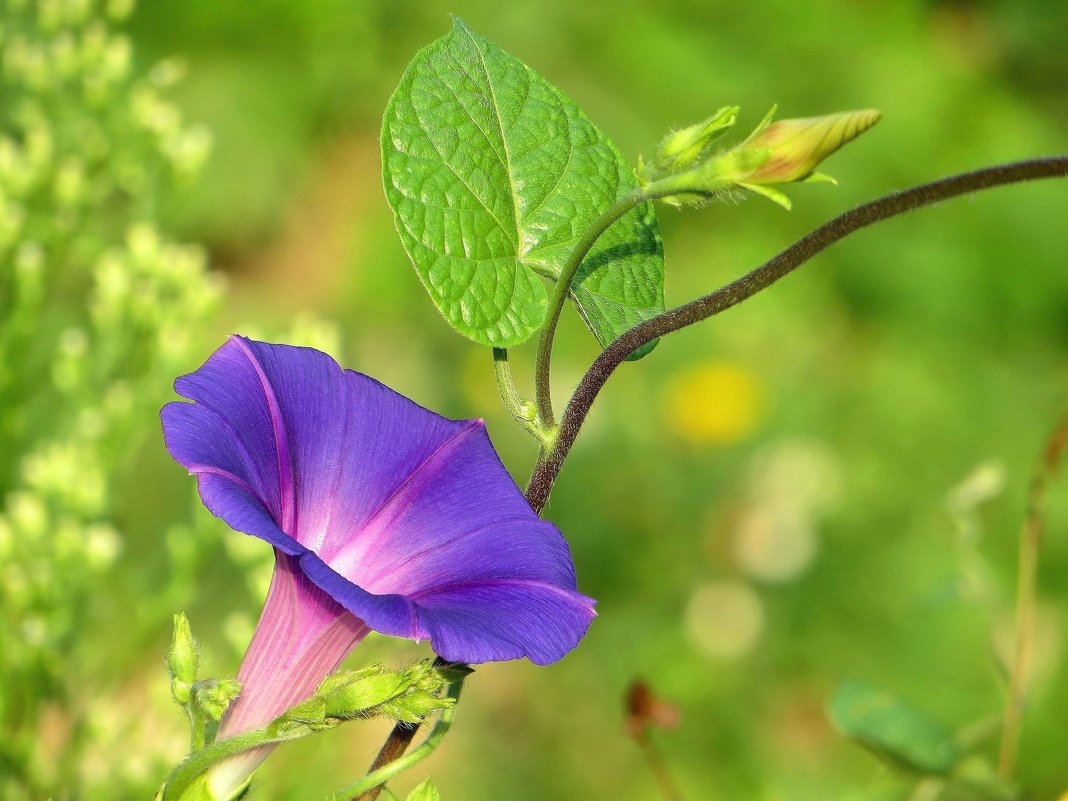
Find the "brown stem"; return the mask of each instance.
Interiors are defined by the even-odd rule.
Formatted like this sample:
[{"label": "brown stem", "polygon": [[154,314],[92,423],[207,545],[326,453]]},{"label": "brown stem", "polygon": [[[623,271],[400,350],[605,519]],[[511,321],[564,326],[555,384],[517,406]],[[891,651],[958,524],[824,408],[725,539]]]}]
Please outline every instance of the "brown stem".
[{"label": "brown stem", "polygon": [[[403,755],[411,743],[421,725],[399,721],[391,731],[366,773],[370,774],[392,762]],[[376,801],[384,786],[383,784],[370,789],[356,797],[352,801]],[[434,662],[434,666],[439,667],[449,663],[438,656]]]},{"label": "brown stem", "polygon": [[[402,721],[396,724],[372,763],[367,772],[371,773],[388,764],[403,755],[418,731],[420,724],[407,723]],[[375,801],[385,785],[379,785],[355,797],[354,801]]]},{"label": "brown stem", "polygon": [[647,730],[642,730],[635,735],[635,739],[657,784],[664,801],[683,801],[683,795],[651,739]]},{"label": "brown stem", "polygon": [[526,492],[527,501],[539,514],[544,507],[557,476],[597,395],[612,373],[634,350],[655,339],[706,319],[730,308],[755,295],[846,236],[885,219],[957,196],[1008,184],[1046,178],[1068,177],[1068,156],[1058,156],[994,166],[949,177],[888,195],[857,207],[829,221],[753,271],[716,291],[654,317],[634,327],[611,343],[595,360],[575,390],[562,417],[555,446],[538,461]]}]

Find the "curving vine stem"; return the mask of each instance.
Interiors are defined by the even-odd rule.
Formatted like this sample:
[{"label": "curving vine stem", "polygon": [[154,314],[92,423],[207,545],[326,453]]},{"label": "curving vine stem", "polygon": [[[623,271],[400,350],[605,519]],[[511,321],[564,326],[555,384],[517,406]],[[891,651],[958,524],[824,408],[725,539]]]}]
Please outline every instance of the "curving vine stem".
[{"label": "curving vine stem", "polygon": [[540,514],[546,504],[553,485],[596,397],[616,368],[637,348],[657,338],[697,323],[728,309],[755,295],[846,236],[885,219],[957,196],[1004,185],[1046,178],[1068,177],[1068,156],[1056,156],[994,166],[952,176],[881,197],[850,210],[819,227],[756,269],[720,289],[656,316],[634,327],[609,344],[593,363],[576,388],[563,414],[554,447],[538,460],[526,491],[526,497],[532,508]]}]

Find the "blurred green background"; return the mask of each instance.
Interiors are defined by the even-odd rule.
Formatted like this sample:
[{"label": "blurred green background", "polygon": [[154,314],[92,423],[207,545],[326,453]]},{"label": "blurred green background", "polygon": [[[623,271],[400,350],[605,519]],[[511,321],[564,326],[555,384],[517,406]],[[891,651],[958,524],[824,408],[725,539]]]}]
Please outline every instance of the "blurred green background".
[{"label": "blurred green background", "polygon": [[[213,142],[196,177],[132,179],[80,207],[77,225],[63,226],[52,196],[26,201],[30,223],[3,245],[5,357],[0,384],[0,553],[3,557],[0,791],[6,799],[147,798],[184,750],[184,720],[169,700],[162,660],[172,612],[184,608],[205,645],[208,674],[234,673],[270,575],[270,549],[214,522],[163,449],[156,415],[174,375],[195,369],[230,331],[315,344],[429,407],[452,417],[484,417],[505,462],[522,485],[534,460],[534,445],[499,408],[489,352],[457,336],[438,317],[401,249],[381,189],[377,131],[385,102],[415,50],[448,31],[450,13],[540,72],[579,103],[630,158],[649,151],[662,134],[736,102],[748,128],[775,102],[784,118],[876,106],[884,120],[824,166],[841,184],[791,187],[792,213],[760,200],[684,213],[661,207],[670,306],[734,279],[838,212],[882,193],[981,165],[1065,151],[1068,138],[1068,7],[1042,0],[933,2],[664,0],[634,4],[409,0],[149,0],[113,26],[128,35],[130,81],[177,57],[185,77],[151,73],[186,137],[154,106],[141,115],[138,94],[110,96],[94,114],[111,121],[113,103],[130,103],[157,156],[126,148],[97,172],[199,159],[206,131]],[[665,340],[648,359],[622,367],[603,393],[559,481],[547,513],[570,539],[582,590],[599,600],[599,616],[581,647],[548,669],[517,662],[484,666],[468,683],[455,727],[440,752],[396,784],[402,790],[431,773],[446,801],[658,798],[652,775],[624,727],[624,693],[641,676],[682,713],[679,727],[651,735],[687,799],[906,799],[914,788],[831,727],[823,707],[839,681],[856,676],[906,699],[958,732],[1001,713],[1015,582],[1016,544],[1032,464],[1068,398],[1068,186],[1051,181],[967,197],[857,234],[745,306]],[[1035,670],[1017,777],[1028,799],[1056,799],[1068,789],[1068,680],[1064,636],[1068,595],[1068,488],[1053,486],[1042,558]],[[256,798],[319,798],[363,772],[387,727],[360,723],[284,747],[261,769]],[[143,328],[96,312],[103,279],[95,254],[118,242],[135,262],[151,246],[122,231],[147,221],[169,241],[197,243],[218,286],[172,252],[146,273],[151,286],[178,271],[176,295],[139,290]],[[120,384],[133,399],[103,414],[106,439],[67,437],[85,445],[81,466],[41,480],[31,456]],[[20,241],[64,241],[76,227],[90,244],[50,249],[49,300],[15,337]],[[13,1],[2,15],[4,137],[30,142],[13,100],[44,89],[12,88],[13,51],[28,13]],[[558,406],[595,354],[595,342],[572,314],[557,344]],[[76,518],[78,549],[107,526],[96,572],[54,545],[55,525]],[[82,95],[49,95],[47,123],[74,154],[90,145],[63,121]],[[379,637],[356,649],[351,662],[408,660],[426,649]],[[66,497],[101,460],[96,505]],[[529,388],[532,344],[512,352],[519,381]],[[18,532],[43,516],[52,521],[33,544]],[[69,331],[90,331],[82,350]],[[121,19],[124,3],[99,4]]]}]

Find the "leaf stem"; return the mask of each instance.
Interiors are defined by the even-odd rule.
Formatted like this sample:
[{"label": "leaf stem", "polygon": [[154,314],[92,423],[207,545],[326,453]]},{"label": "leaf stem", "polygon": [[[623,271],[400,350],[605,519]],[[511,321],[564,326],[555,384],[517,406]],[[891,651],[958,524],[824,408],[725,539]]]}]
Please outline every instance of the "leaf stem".
[{"label": "leaf stem", "polygon": [[[451,727],[463,682],[462,678],[450,685],[446,695],[455,702],[443,710],[440,717],[428,736],[415,750],[401,757],[407,742],[400,746],[400,753],[382,758],[390,744],[389,740],[372,765],[371,771],[365,776],[335,793],[330,801],[341,801],[346,798],[355,801],[375,801],[387,781],[430,755],[440,744]],[[411,731],[413,737],[416,728],[412,726]]]},{"label": "leaf stem", "polygon": [[[561,418],[556,444],[538,460],[526,492],[527,501],[539,513],[544,508],[555,480],[596,397],[616,368],[636,349],[658,338],[718,314],[752,297],[846,236],[888,218],[957,196],[1004,185],[1039,179],[1068,177],[1068,156],[1056,156],[993,166],[945,178],[888,195],[857,207],[829,221],[746,275],[711,293],[639,324],[616,339],[595,360],[575,390]],[[552,330],[548,322],[539,345],[538,378],[538,402],[548,395],[548,357],[551,352]],[[554,297],[561,292],[562,280]]]},{"label": "leaf stem", "polygon": [[[539,338],[535,368],[535,396],[540,422],[545,429],[555,425],[551,396],[550,374],[552,350],[556,329],[571,286],[584,260],[599,238],[615,223],[631,210],[647,202],[680,192],[674,176],[669,176],[642,189],[636,189],[619,199],[599,216],[589,227],[575,245],[556,280],[549,302],[547,317]],[[711,194],[693,190],[689,190],[691,194]]]},{"label": "leaf stem", "polygon": [[998,765],[998,773],[1003,779],[1010,780],[1015,770],[1034,649],[1038,561],[1044,523],[1045,490],[1049,480],[1057,473],[1068,439],[1068,412],[1049,437],[1033,473],[1029,490],[1027,515],[1020,531],[1015,631],[1015,647],[1004,713]]},{"label": "leaf stem", "polygon": [[494,347],[493,353],[495,376],[502,403],[508,413],[518,425],[537,439],[543,449],[551,448],[556,432],[555,420],[549,428],[544,427],[537,412],[536,403],[522,398],[516,389],[509,362],[507,349]]},{"label": "leaf stem", "polygon": [[550,299],[545,323],[540,334],[536,358],[535,373],[536,400],[540,423],[544,426],[556,425],[552,407],[550,380],[550,364],[555,332],[572,283],[583,261],[598,239],[617,221],[629,211],[646,200],[642,190],[637,189],[620,198],[593,222],[575,245],[556,280]]}]

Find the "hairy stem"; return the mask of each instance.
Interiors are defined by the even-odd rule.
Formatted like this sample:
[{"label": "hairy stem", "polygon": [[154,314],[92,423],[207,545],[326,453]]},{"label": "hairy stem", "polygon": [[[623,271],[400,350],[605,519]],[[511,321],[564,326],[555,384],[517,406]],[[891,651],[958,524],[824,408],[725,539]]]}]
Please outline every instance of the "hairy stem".
[{"label": "hairy stem", "polygon": [[[550,375],[552,350],[556,329],[571,286],[584,260],[599,238],[616,222],[633,209],[647,202],[679,193],[679,189],[674,180],[677,176],[670,176],[665,179],[652,183],[643,190],[637,189],[619,199],[596,219],[578,241],[561,270],[549,301],[548,312],[539,339],[535,365],[535,398],[538,409],[539,421],[544,429],[550,429],[556,423],[552,408]],[[689,189],[689,194],[700,195],[712,193]]]},{"label": "hairy stem", "polygon": [[1034,649],[1039,552],[1044,524],[1044,506],[1046,486],[1059,467],[1068,438],[1068,414],[1066,414],[1049,438],[1032,476],[1029,492],[1027,513],[1020,534],[1015,630],[1015,646],[1003,719],[998,766],[999,775],[1005,779],[1011,779],[1017,760],[1020,736]]},{"label": "hairy stem", "polygon": [[635,190],[617,201],[600,215],[586,231],[568,257],[554,286],[549,302],[546,320],[539,339],[535,369],[536,402],[541,426],[548,427],[556,424],[552,407],[550,381],[550,365],[555,332],[572,283],[583,261],[602,234],[629,211],[647,200],[641,190]]},{"label": "hairy stem", "polygon": [[[716,291],[639,324],[612,342],[593,363],[575,390],[561,419],[555,446],[538,461],[526,492],[527,501],[538,513],[544,508],[554,482],[597,395],[615,369],[637,348],[655,339],[706,319],[730,308],[755,295],[846,236],[888,218],[957,196],[1004,185],[1038,179],[1068,177],[1068,156],[1058,156],[994,166],[949,177],[888,195],[857,207],[831,220],[753,271]],[[539,380],[547,380],[547,366],[541,364],[551,348],[551,335],[545,338],[544,333],[539,349]],[[547,388],[539,386],[539,393],[547,393]]]},{"label": "hairy stem", "polygon": [[[419,729],[419,725],[405,722],[398,722],[392,730],[370,766],[365,778],[375,775],[381,770],[402,757]],[[385,784],[380,784],[364,792],[357,790],[350,792],[348,797],[352,797],[354,792],[363,792],[356,797],[355,801],[375,801]],[[342,792],[335,794],[335,798],[345,797]]]}]

